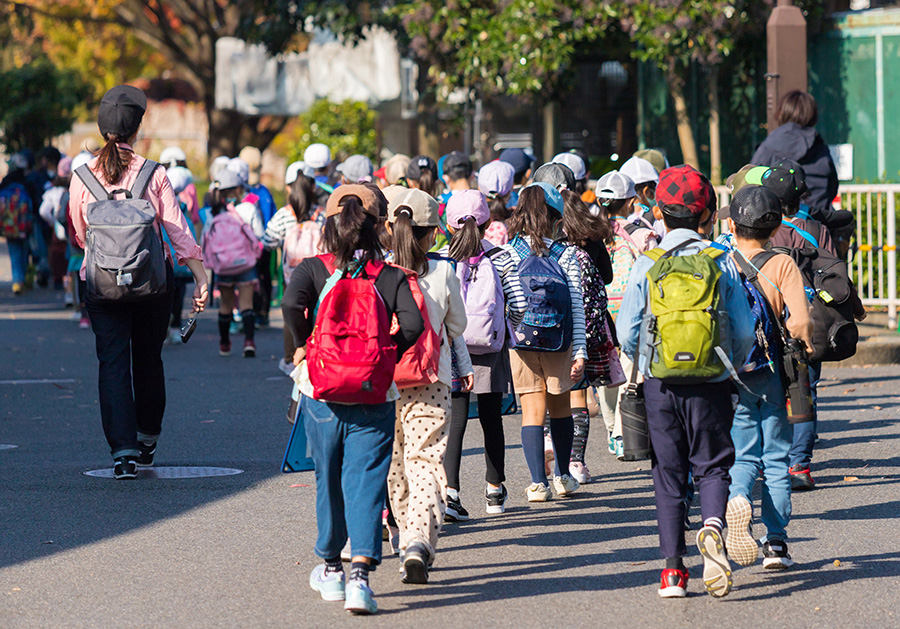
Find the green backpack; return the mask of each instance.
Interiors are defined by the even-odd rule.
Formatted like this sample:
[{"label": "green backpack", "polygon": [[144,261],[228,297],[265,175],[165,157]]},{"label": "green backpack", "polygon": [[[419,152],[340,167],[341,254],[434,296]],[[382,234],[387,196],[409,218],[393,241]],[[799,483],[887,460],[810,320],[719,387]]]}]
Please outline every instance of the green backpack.
[{"label": "green backpack", "polygon": [[703,383],[721,375],[727,370],[721,359],[719,314],[721,297],[718,284],[721,272],[715,260],[726,251],[717,247],[707,247],[694,254],[679,256],[672,255],[685,246],[701,242],[696,240],[690,240],[668,251],[658,248],[644,253],[655,262],[647,273],[648,285],[647,309],[651,316],[648,330],[650,369],[652,377],[674,384]]}]

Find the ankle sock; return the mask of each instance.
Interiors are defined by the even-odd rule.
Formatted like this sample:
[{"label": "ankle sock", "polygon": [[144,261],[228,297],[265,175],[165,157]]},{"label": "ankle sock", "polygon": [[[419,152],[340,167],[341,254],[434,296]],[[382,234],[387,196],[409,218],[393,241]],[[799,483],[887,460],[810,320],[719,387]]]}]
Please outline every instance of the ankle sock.
[{"label": "ankle sock", "polygon": [[501,494],[502,492],[502,487],[492,487],[491,485],[487,485],[486,488],[486,493],[489,494]]},{"label": "ankle sock", "polygon": [[703,527],[710,526],[715,528],[721,533],[724,527],[724,523],[721,519],[716,517],[708,518],[703,522]]},{"label": "ankle sock", "polygon": [[666,558],[666,569],[671,569],[684,570],[685,568],[684,563],[682,557],[677,557],[673,558]]},{"label": "ankle sock", "polygon": [[584,456],[589,433],[590,418],[589,413],[587,408],[574,408],[572,413],[574,429],[572,450],[571,454],[570,461],[575,462],[584,463]]},{"label": "ankle sock", "polygon": [[553,442],[556,457],[556,474],[560,476],[569,474],[569,464],[572,450],[574,434],[574,423],[572,415],[566,417],[550,419],[550,428],[551,438]]},{"label": "ankle sock", "polygon": [[255,324],[256,317],[253,311],[249,309],[241,312],[241,316],[244,336],[247,340],[252,341],[254,340]]},{"label": "ankle sock", "polygon": [[521,430],[521,438],[523,450],[531,476],[532,482],[546,485],[547,483],[544,467],[543,426],[523,426]]},{"label": "ankle sock", "polygon": [[457,501],[459,500],[459,491],[456,489],[447,487],[447,494],[448,498]]},{"label": "ankle sock", "polygon": [[220,337],[220,344],[228,344],[230,340],[229,332],[232,319],[232,314],[224,314],[220,312],[218,315],[218,326]]},{"label": "ankle sock", "polygon": [[343,568],[340,556],[336,558],[330,559],[325,559],[325,567],[326,565],[325,574],[332,573],[343,572]]},{"label": "ankle sock", "polygon": [[362,562],[351,562],[351,568],[350,579],[362,581],[368,584],[369,568],[369,564]]}]

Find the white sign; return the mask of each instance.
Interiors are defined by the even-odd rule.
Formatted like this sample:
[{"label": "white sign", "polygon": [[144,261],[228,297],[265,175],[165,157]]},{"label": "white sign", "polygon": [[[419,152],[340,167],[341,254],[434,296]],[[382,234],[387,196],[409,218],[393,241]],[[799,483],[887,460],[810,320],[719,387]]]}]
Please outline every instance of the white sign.
[{"label": "white sign", "polygon": [[853,181],[853,144],[843,144],[829,145],[829,150],[833,161],[835,165],[839,181]]}]

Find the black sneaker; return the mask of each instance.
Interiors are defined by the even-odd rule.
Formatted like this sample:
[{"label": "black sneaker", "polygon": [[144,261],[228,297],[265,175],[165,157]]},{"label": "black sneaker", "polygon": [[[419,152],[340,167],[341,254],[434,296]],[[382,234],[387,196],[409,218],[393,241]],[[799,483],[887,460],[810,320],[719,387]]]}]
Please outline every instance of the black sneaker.
[{"label": "black sneaker", "polygon": [[414,584],[427,584],[428,580],[428,574],[429,554],[423,545],[416,543],[408,547],[405,552],[403,558],[403,565],[402,582]]},{"label": "black sneaker", "polygon": [[134,458],[129,456],[115,458],[114,469],[114,478],[118,480],[132,479],[136,479],[137,473],[136,464]]},{"label": "black sneaker", "polygon": [[505,511],[505,505],[508,495],[507,489],[501,483],[501,491],[492,493],[486,490],[485,496],[486,500],[486,512],[489,514],[503,514]]},{"label": "black sneaker", "polygon": [[156,449],[156,443],[149,444],[141,442],[139,442],[139,454],[136,460],[137,467],[149,467],[153,466]]},{"label": "black sneaker", "polygon": [[454,499],[448,495],[447,500],[447,504],[444,519],[445,522],[455,522],[466,521],[470,519],[470,517],[466,509],[462,507],[459,498]]},{"label": "black sneaker", "polygon": [[789,555],[787,545],[783,540],[777,540],[767,541],[763,544],[762,550],[763,554],[763,567],[772,570],[787,570],[792,567],[794,563]]},{"label": "black sneaker", "polygon": [[799,464],[789,468],[792,490],[797,491],[807,491],[815,489],[815,482],[811,477],[810,471],[809,467]]}]

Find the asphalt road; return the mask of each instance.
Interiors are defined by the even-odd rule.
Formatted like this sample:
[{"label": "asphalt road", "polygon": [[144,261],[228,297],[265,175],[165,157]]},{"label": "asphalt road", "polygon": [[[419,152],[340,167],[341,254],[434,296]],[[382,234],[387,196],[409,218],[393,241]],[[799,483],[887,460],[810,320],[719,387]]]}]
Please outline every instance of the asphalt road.
[{"label": "asphalt road", "polygon": [[[0,450],[0,627],[314,627],[364,623],[368,626],[627,627],[900,627],[900,459],[897,443],[900,409],[900,366],[827,370],[821,392],[820,438],[813,471],[821,488],[794,497],[790,549],[798,566],[788,573],[768,574],[759,566],[735,569],[735,590],[724,601],[702,594],[699,556],[694,546],[687,561],[693,576],[687,600],[660,600],[656,594],[659,572],[652,490],[647,463],[620,463],[605,452],[602,428],[595,430],[589,444],[588,465],[598,480],[569,500],[528,507],[523,493],[529,476],[521,453],[517,417],[507,419],[509,508],[503,517],[484,516],[480,428],[474,421],[468,432],[463,467],[463,501],[475,517],[471,522],[446,526],[429,586],[401,585],[395,558],[388,558],[371,578],[381,611],[372,619],[348,618],[338,604],[322,602],[307,586],[315,534],[313,474],[281,474],[279,466],[290,428],[284,419],[290,383],[275,370],[282,339],[278,323],[258,334],[259,358],[218,357],[214,315],[205,316],[189,345],[165,348],[169,407],[157,456],[158,465],[224,466],[245,470],[241,475],[215,478],[122,482],[85,476],[83,471],[110,466],[99,418],[93,338],[60,309],[61,296],[46,290],[13,300],[7,284],[0,284],[0,443],[18,447]],[[696,525],[700,509],[691,510]]]}]

